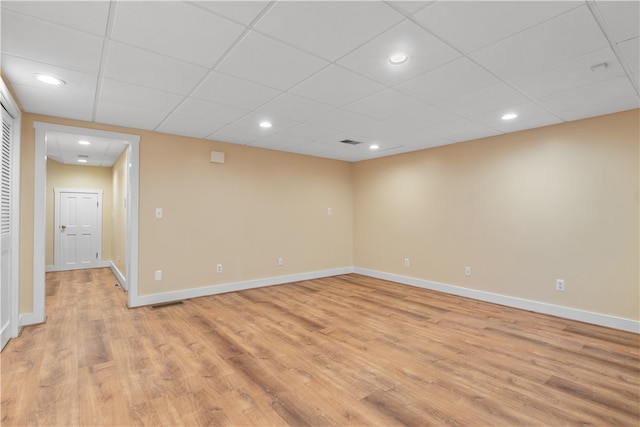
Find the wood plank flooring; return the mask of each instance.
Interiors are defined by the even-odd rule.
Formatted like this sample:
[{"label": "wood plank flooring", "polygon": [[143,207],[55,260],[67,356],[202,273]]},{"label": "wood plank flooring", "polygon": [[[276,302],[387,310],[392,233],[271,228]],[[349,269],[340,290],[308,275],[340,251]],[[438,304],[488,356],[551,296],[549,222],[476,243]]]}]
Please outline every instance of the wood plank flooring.
[{"label": "wood plank flooring", "polygon": [[419,289],[353,274],[188,300],[184,304],[155,309],[126,309],[126,296],[108,269],[47,273],[46,324],[28,327],[1,352],[1,425],[118,425],[345,426],[402,425],[471,426],[640,425],[640,341],[637,335]]}]

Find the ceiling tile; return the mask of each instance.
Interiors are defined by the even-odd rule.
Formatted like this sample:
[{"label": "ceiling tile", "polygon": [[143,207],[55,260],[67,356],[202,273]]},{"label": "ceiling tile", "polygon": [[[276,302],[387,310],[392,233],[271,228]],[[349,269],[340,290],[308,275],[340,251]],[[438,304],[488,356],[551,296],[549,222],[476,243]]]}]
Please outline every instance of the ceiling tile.
[{"label": "ceiling tile", "polygon": [[192,97],[248,110],[252,110],[270,100],[281,94],[281,91],[238,78],[219,72],[215,72],[208,76],[204,82],[191,94]]},{"label": "ceiling tile", "polygon": [[636,72],[640,71],[640,38],[637,37],[622,43],[618,44],[618,48],[619,48],[625,62],[629,67],[632,72]]},{"label": "ceiling tile", "polygon": [[567,121],[576,120],[623,111],[640,108],[640,98],[636,96],[631,96],[631,97],[619,99],[611,102],[602,103],[593,105],[581,106],[577,108],[560,112],[558,116]]},{"label": "ceiling tile", "polygon": [[640,36],[640,2],[636,0],[632,1],[598,1],[594,2],[596,6],[600,11],[608,27],[611,31],[615,39],[618,43]]},{"label": "ceiling tile", "polygon": [[26,112],[40,114],[79,120],[91,121],[94,102],[94,97],[84,97],[69,95],[61,96],[58,88],[39,88],[31,86],[11,85]]},{"label": "ceiling tile", "polygon": [[398,8],[409,14],[413,14],[424,8],[429,5],[435,3],[435,1],[426,1],[412,0],[406,1],[397,0],[390,2],[391,6]]},{"label": "ceiling tile", "polygon": [[470,92],[458,97],[439,103],[440,107],[464,117],[467,117],[485,112],[494,110],[504,105],[511,105],[523,102],[529,100],[526,96],[504,83],[499,84],[486,87],[476,91]]},{"label": "ceiling tile", "polygon": [[[35,88],[39,88],[45,91],[55,91],[58,97],[70,96],[77,97],[94,98],[97,85],[97,75],[79,72],[64,68],[25,59],[9,55],[2,55],[2,70],[9,80],[12,85],[16,85],[29,86]],[[56,87],[42,83],[36,79],[35,74],[47,74],[61,79],[65,81],[65,85]]]},{"label": "ceiling tile", "polygon": [[576,7],[583,3],[574,1],[439,1],[413,15],[417,21],[465,53],[473,52],[542,22]]},{"label": "ceiling tile", "polygon": [[391,89],[387,89],[344,107],[345,109],[380,120],[385,120],[426,106],[423,102]]},{"label": "ceiling tile", "polygon": [[175,114],[170,114],[155,130],[159,132],[188,136],[196,138],[203,138],[224,127],[225,123],[220,123],[210,120],[204,120],[194,117]]},{"label": "ceiling tile", "polygon": [[227,18],[248,26],[255,19],[270,2],[268,1],[217,1],[197,1],[193,3],[203,8],[207,9]]},{"label": "ceiling tile", "polygon": [[600,104],[612,102],[630,97],[638,96],[626,75],[609,80],[579,87],[573,89],[548,96],[540,99],[540,103],[555,113],[560,113],[564,111]]},{"label": "ceiling tile", "polygon": [[95,118],[97,122],[147,130],[153,130],[160,124],[167,114],[163,112],[155,110],[128,105],[120,104],[104,100],[100,100],[97,106]]},{"label": "ceiling tile", "polygon": [[337,133],[336,130],[324,127],[311,125],[311,124],[304,123],[289,128],[284,130],[278,133],[280,134],[303,140],[313,141],[315,142],[321,139]]},{"label": "ceiling tile", "polygon": [[276,150],[281,150],[286,149],[300,143],[302,141],[299,139],[284,135],[278,134],[273,134],[266,136],[262,137],[254,141],[249,144],[250,146],[269,149]]},{"label": "ceiling tile", "polygon": [[2,52],[8,54],[79,71],[97,74],[99,70],[103,43],[101,37],[47,22],[3,9],[1,19],[1,26]]},{"label": "ceiling tile", "polygon": [[103,1],[11,1],[3,0],[1,4],[2,8],[50,21],[54,23],[102,36],[106,35],[105,34],[109,11],[109,2]]},{"label": "ceiling tile", "polygon": [[306,141],[307,142],[300,143],[286,149],[286,151],[299,154],[310,155],[315,155],[320,153],[329,151],[331,148],[324,144]]},{"label": "ceiling tile", "polygon": [[217,123],[229,124],[247,114],[249,111],[232,107],[209,102],[187,97],[176,109],[174,113],[184,116],[188,116],[202,120],[212,120]]},{"label": "ceiling tile", "polygon": [[158,54],[116,42],[111,42],[108,59],[105,71],[105,76],[114,79],[169,92],[185,95],[189,93],[193,88],[205,75],[206,69]]},{"label": "ceiling tile", "polygon": [[256,29],[280,40],[315,54],[330,61],[334,61],[396,23],[400,22],[404,17],[393,9],[381,2],[323,1],[311,1],[307,2],[291,1],[284,1],[276,3],[256,25]]},{"label": "ceiling tile", "polygon": [[245,145],[259,138],[261,135],[257,135],[255,129],[249,129],[233,125],[229,125],[215,132],[207,137],[206,139],[235,144]]},{"label": "ceiling tile", "polygon": [[[611,48],[605,48],[572,59],[539,71],[509,80],[509,83],[521,90],[529,96],[537,98],[605,80],[624,75],[624,71]],[[593,72],[590,67],[606,62],[607,68],[601,71]]]},{"label": "ceiling tile", "polygon": [[167,113],[173,110],[183,98],[183,96],[159,90],[127,83],[105,78],[103,79],[101,88],[99,94],[99,99],[119,104],[123,104],[143,108],[147,108],[160,111]]},{"label": "ceiling tile", "polygon": [[463,57],[436,69],[423,74],[396,86],[396,88],[402,92],[418,98],[430,103],[453,98],[468,92],[480,89],[498,83],[499,79],[468,59]]},{"label": "ceiling tile", "polygon": [[333,65],[325,69],[293,88],[290,92],[305,97],[338,107],[346,105],[372,94],[383,90],[385,86],[337,66]]},{"label": "ceiling tile", "polygon": [[[338,64],[383,83],[392,85],[416,76],[424,72],[435,68],[461,56],[461,54],[411,21],[404,21],[341,59]],[[389,64],[389,56],[398,52],[403,52],[409,56],[408,62],[398,65]]]},{"label": "ceiling tile", "polygon": [[315,119],[309,121],[310,124],[333,129],[337,131],[348,131],[355,128],[370,125],[377,123],[375,119],[345,110],[337,109]]},{"label": "ceiling tile", "polygon": [[[505,107],[496,110],[473,116],[469,119],[488,127],[503,132],[511,132],[559,123],[562,121],[557,117],[538,105],[532,102],[527,102],[519,104]],[[516,112],[519,116],[513,120],[502,120],[502,116],[508,112]]]},{"label": "ceiling tile", "polygon": [[[243,26],[184,2],[168,1],[151,2],[147,1],[125,1],[118,2],[111,35],[112,39],[173,57],[181,60],[208,68],[214,65],[246,28]],[[163,31],[156,31],[159,27]]]},{"label": "ceiling tile", "polygon": [[327,62],[287,45],[252,31],[233,50],[218,67],[220,71],[277,89],[286,90],[328,65]]},{"label": "ceiling tile", "polygon": [[587,6],[582,6],[565,14],[545,22],[502,41],[475,52],[470,56],[480,64],[503,78],[511,78],[531,73],[608,46],[609,44],[592,15]]},{"label": "ceiling tile", "polygon": [[457,142],[486,137],[500,134],[501,132],[497,130],[466,119],[456,119],[458,120],[438,124],[430,127],[425,130],[427,134],[437,136],[453,142]]},{"label": "ceiling tile", "polygon": [[286,93],[281,95],[264,105],[255,110],[257,112],[302,122],[309,120],[335,109],[335,107],[329,105],[291,94]]}]

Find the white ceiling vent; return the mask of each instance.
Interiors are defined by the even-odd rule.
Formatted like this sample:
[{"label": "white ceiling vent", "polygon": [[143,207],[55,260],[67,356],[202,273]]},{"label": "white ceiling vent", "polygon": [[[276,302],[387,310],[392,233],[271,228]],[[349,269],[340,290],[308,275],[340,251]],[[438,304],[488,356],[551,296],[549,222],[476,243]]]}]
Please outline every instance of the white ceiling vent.
[{"label": "white ceiling vent", "polygon": [[362,144],[364,142],[358,141],[347,139],[343,140],[340,141],[340,142],[345,144],[354,145]]}]

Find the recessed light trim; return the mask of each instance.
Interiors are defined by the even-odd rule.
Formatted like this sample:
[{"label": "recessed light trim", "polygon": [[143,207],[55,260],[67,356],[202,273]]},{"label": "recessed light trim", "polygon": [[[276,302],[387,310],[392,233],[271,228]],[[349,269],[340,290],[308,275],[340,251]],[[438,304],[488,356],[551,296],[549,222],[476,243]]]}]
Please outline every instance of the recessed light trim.
[{"label": "recessed light trim", "polygon": [[263,121],[259,123],[259,126],[263,128],[270,128],[272,127],[272,123],[268,121]]},{"label": "recessed light trim", "polygon": [[85,140],[82,140],[78,141],[78,144],[83,145],[89,145],[92,143],[89,141]]},{"label": "recessed light trim", "polygon": [[378,150],[380,148],[378,144],[372,144],[368,147],[372,150]]},{"label": "recessed light trim", "polygon": [[59,86],[60,85],[64,85],[67,83],[66,82],[58,78],[49,75],[43,74],[36,74],[36,78],[41,82],[51,85]]},{"label": "recessed light trim", "polygon": [[504,120],[512,120],[518,117],[518,114],[516,113],[506,113],[501,117],[503,121]]},{"label": "recessed light trim", "polygon": [[389,63],[393,65],[399,65],[404,63],[408,61],[408,55],[402,52],[397,52],[399,53],[395,53],[389,57]]}]

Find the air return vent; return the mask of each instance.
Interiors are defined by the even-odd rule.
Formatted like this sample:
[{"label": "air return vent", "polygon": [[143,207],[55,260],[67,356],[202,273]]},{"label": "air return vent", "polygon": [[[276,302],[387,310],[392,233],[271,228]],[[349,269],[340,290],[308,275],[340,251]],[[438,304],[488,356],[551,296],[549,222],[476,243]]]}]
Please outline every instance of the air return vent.
[{"label": "air return vent", "polygon": [[340,142],[345,144],[354,145],[362,144],[364,142],[358,141],[347,139],[343,140],[340,141]]}]

